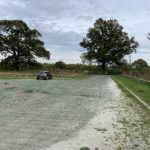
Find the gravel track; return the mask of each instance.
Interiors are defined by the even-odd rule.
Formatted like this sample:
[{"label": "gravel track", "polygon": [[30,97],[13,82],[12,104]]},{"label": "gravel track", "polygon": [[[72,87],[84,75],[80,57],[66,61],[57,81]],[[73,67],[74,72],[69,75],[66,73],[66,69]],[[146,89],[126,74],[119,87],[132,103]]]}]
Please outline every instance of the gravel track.
[{"label": "gravel track", "polygon": [[125,96],[110,77],[106,76],[95,76],[87,80],[55,80],[47,81],[25,80],[0,81],[0,150],[75,150],[79,150],[81,147],[86,146],[93,150],[97,148],[100,150],[150,150],[150,112],[145,110],[142,106],[135,101],[130,99]]}]

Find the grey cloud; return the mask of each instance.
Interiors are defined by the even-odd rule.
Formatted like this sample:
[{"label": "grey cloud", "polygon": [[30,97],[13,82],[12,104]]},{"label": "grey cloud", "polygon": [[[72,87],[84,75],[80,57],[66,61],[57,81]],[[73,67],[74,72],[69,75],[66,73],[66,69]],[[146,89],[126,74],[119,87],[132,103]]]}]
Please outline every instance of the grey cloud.
[{"label": "grey cloud", "polygon": [[57,49],[61,49],[60,48],[64,50],[64,51],[68,51],[68,52],[73,50],[75,51],[79,51],[80,47],[79,46],[79,42],[81,41],[82,37],[83,36],[75,32],[68,32],[58,31],[56,32],[52,31],[54,32],[45,33],[43,37],[48,45],[50,45],[54,47],[58,47],[56,46],[59,45],[59,48]]}]

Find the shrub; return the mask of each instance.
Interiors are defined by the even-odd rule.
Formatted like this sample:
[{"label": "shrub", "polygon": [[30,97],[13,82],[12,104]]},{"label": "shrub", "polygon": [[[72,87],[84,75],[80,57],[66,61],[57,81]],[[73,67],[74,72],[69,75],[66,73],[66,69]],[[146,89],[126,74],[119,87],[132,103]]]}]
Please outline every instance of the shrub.
[{"label": "shrub", "polygon": [[55,63],[56,68],[63,69],[67,68],[66,67],[66,65],[63,61],[59,61]]},{"label": "shrub", "polygon": [[87,147],[83,147],[79,150],[91,150]]}]

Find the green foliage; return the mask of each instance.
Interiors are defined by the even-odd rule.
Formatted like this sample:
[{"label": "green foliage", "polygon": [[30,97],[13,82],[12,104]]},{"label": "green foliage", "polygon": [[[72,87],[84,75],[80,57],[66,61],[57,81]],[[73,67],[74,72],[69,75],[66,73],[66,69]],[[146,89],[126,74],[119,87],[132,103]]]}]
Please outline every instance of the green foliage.
[{"label": "green foliage", "polygon": [[118,75],[122,74],[122,71],[117,67],[111,67],[107,68],[107,74],[112,75]]},{"label": "green foliage", "polygon": [[50,57],[50,52],[45,49],[44,46],[44,42],[40,40],[41,35],[37,30],[33,29],[33,30],[28,27],[26,23],[20,20],[1,20],[0,23],[0,54],[6,58],[3,60],[1,65],[5,68],[6,67],[15,70],[20,70],[22,67],[31,66],[36,63],[35,58],[35,57],[49,59]]},{"label": "green foliage", "polygon": [[129,54],[135,51],[139,44],[134,39],[134,37],[129,38],[128,34],[127,33],[123,31],[123,27],[119,24],[117,20],[104,20],[100,18],[101,19],[96,20],[96,21],[93,28],[90,28],[85,38],[83,38],[82,43],[81,41],[80,46],[87,50],[87,51],[83,53],[81,57],[84,62],[96,62],[104,70],[105,70],[107,65],[120,65],[121,60],[124,56]]},{"label": "green foliage", "polygon": [[59,61],[55,63],[56,68],[62,69],[66,68],[66,65],[63,61]]},{"label": "green foliage", "polygon": [[84,70],[85,69],[84,65],[80,64],[67,64],[66,67],[67,70]]},{"label": "green foliage", "polygon": [[[42,64],[41,64],[34,60],[33,60],[29,63],[19,63],[19,71],[33,70],[37,70],[42,68]],[[0,70],[5,71],[12,71],[17,69],[13,68],[13,61],[12,60],[8,60],[7,58],[3,60],[2,60],[0,64]]]},{"label": "green foliage", "polygon": [[132,66],[128,64],[123,64],[121,67],[121,69],[124,71],[128,71],[126,72],[131,71],[132,71]]},{"label": "green foliage", "polygon": [[133,70],[134,69],[138,71],[142,71],[141,72],[146,68],[148,67],[148,63],[142,59],[139,59],[135,61],[132,63]]},{"label": "green foliage", "polygon": [[79,150],[91,150],[87,147],[83,147]]},{"label": "green foliage", "polygon": [[55,64],[51,64],[45,63],[43,65],[42,63],[41,69],[46,70],[47,70],[51,71],[56,69]]}]

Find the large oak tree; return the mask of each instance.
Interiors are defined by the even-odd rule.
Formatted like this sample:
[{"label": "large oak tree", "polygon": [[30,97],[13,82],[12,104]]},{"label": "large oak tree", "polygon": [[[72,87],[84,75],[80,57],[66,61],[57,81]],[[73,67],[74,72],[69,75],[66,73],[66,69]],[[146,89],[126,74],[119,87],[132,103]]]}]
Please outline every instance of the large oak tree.
[{"label": "large oak tree", "polygon": [[131,53],[135,51],[138,46],[139,45],[137,41],[134,40],[134,36],[130,38],[127,33],[123,31],[123,27],[119,24],[117,20],[104,20],[100,18],[94,23],[94,27],[90,28],[89,27],[88,33],[87,33],[85,38],[81,41],[80,46],[87,50],[83,53],[82,58],[82,59],[87,61],[90,62],[98,63],[99,67],[100,65],[104,72],[106,68],[106,66],[112,64],[119,65],[121,61],[121,60],[125,55],[129,55]]},{"label": "large oak tree", "polygon": [[30,29],[26,23],[20,20],[1,20],[0,23],[0,53],[5,59],[1,62],[12,69],[17,70],[21,69],[19,68],[26,65],[30,65],[34,64],[31,62],[36,62],[36,57],[39,58],[49,59],[50,57],[50,52],[44,48],[44,42],[40,39],[41,35],[38,31],[34,29]]}]

